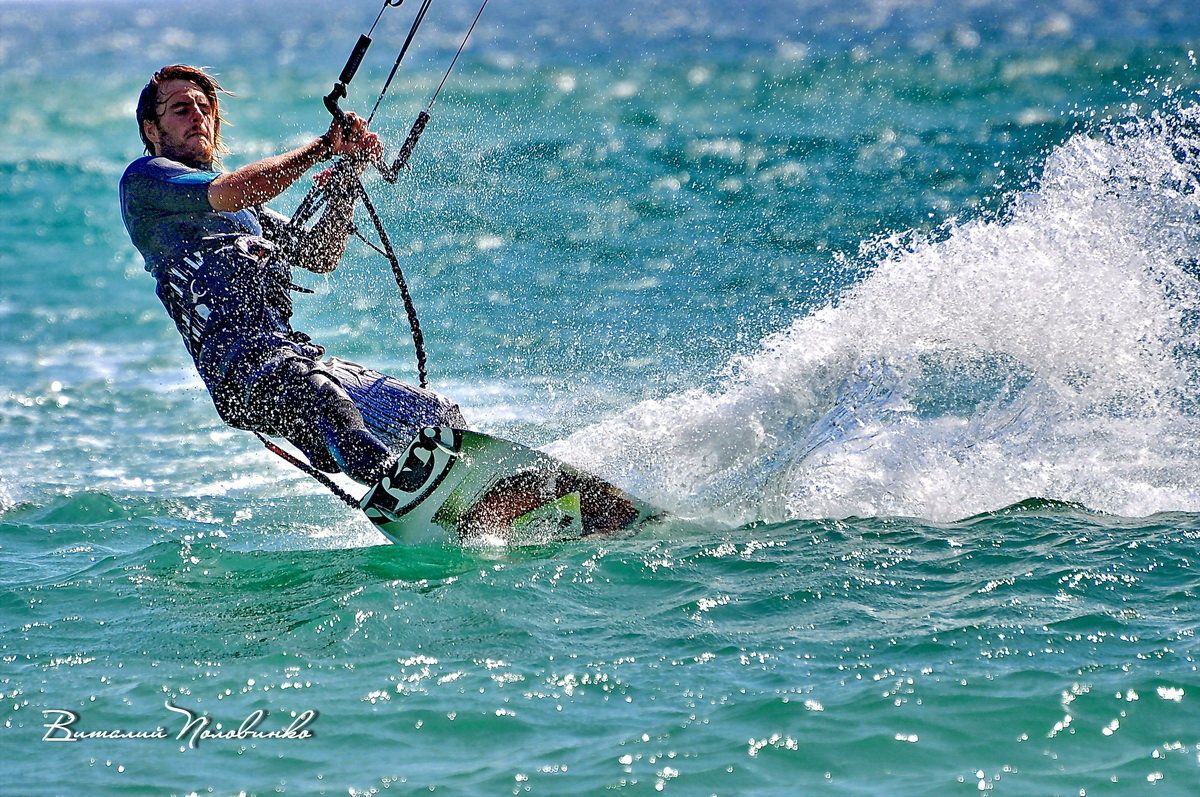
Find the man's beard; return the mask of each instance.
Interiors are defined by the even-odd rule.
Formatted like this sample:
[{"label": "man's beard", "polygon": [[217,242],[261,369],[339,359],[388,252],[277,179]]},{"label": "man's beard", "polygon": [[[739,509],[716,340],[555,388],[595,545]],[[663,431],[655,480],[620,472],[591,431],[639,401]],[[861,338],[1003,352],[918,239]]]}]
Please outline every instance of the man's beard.
[{"label": "man's beard", "polygon": [[160,155],[179,162],[191,167],[205,169],[211,167],[213,159],[213,148],[205,137],[194,138],[189,135],[183,142],[177,143],[164,138],[160,142]]}]

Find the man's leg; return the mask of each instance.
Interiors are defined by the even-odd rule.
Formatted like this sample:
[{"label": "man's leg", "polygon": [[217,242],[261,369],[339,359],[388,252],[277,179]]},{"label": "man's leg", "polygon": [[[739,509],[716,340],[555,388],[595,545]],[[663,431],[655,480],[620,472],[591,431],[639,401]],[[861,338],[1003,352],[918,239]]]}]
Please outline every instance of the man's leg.
[{"label": "man's leg", "polygon": [[374,436],[396,451],[403,451],[424,426],[451,426],[457,428],[467,428],[467,424],[458,406],[448,399],[430,390],[407,384],[391,376],[339,358],[332,357],[320,363],[321,370],[331,375],[356,405],[362,415],[367,428]]}]

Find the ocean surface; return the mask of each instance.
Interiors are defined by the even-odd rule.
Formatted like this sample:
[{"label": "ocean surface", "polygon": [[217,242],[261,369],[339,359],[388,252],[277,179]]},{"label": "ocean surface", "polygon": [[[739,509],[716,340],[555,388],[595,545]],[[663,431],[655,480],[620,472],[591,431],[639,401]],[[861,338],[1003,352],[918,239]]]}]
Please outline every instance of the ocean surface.
[{"label": "ocean surface", "polygon": [[[141,150],[132,116],[138,91],[154,68],[177,61],[212,66],[228,89],[227,169],[308,141],[329,124],[321,101],[379,3],[0,2],[0,649],[0,795],[608,794],[1063,795],[1200,794],[1200,124],[1200,13],[1183,0],[580,2],[493,0],[438,102],[410,169],[395,187],[367,179],[403,260],[424,327],[434,387],[459,402],[473,427],[544,449],[610,479],[673,513],[639,535],[534,546],[395,546],[313,481],[219,421],[118,217],[116,181]],[[317,293],[298,302],[297,324],[334,353],[413,380],[416,366],[388,266],[358,244],[334,275],[297,277]],[[374,124],[394,151],[433,92],[477,7],[461,0],[437,0]],[[368,112],[419,3],[386,12],[344,107]],[[290,212],[305,189],[298,184],[274,205]]]}]

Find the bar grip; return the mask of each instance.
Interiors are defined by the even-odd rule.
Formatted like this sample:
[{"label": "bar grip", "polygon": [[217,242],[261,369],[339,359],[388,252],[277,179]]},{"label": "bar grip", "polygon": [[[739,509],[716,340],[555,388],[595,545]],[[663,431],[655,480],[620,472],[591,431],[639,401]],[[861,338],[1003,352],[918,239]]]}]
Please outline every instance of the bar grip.
[{"label": "bar grip", "polygon": [[347,86],[355,76],[372,41],[370,37],[364,34],[360,37],[341,72],[338,79],[330,93],[323,98],[325,106],[335,120],[344,126],[348,124],[347,116],[338,103],[347,96]]},{"label": "bar grip", "polygon": [[372,43],[372,39],[363,33],[359,38],[343,69],[337,81],[345,86],[349,84],[353,79],[362,62],[367,50]]}]

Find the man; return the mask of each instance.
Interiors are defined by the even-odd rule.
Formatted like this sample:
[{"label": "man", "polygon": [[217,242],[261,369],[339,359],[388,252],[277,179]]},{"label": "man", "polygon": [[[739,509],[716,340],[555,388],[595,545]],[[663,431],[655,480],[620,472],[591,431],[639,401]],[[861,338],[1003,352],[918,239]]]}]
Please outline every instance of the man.
[{"label": "man", "polygon": [[[412,435],[423,425],[465,425],[457,407],[438,395],[336,358],[321,361],[325,350],[291,327],[292,291],[305,291],[292,283],[291,265],[324,274],[336,268],[345,250],[355,198],[346,183],[383,154],[378,137],[353,113],[347,126],[335,122],[324,135],[297,149],[224,173],[216,171],[221,145],[220,83],[199,68],[173,64],[158,71],[142,91],[137,108],[139,130],[148,155],[129,165],[120,182],[121,211],[129,234],[157,281],[157,293],[175,322],[222,419],[232,426],[289,439],[319,470],[345,473],[364,484],[376,483]],[[327,190],[328,207],[310,232],[294,235],[287,229],[287,218],[262,207],[319,162],[341,155],[343,167],[320,174]]]}]

